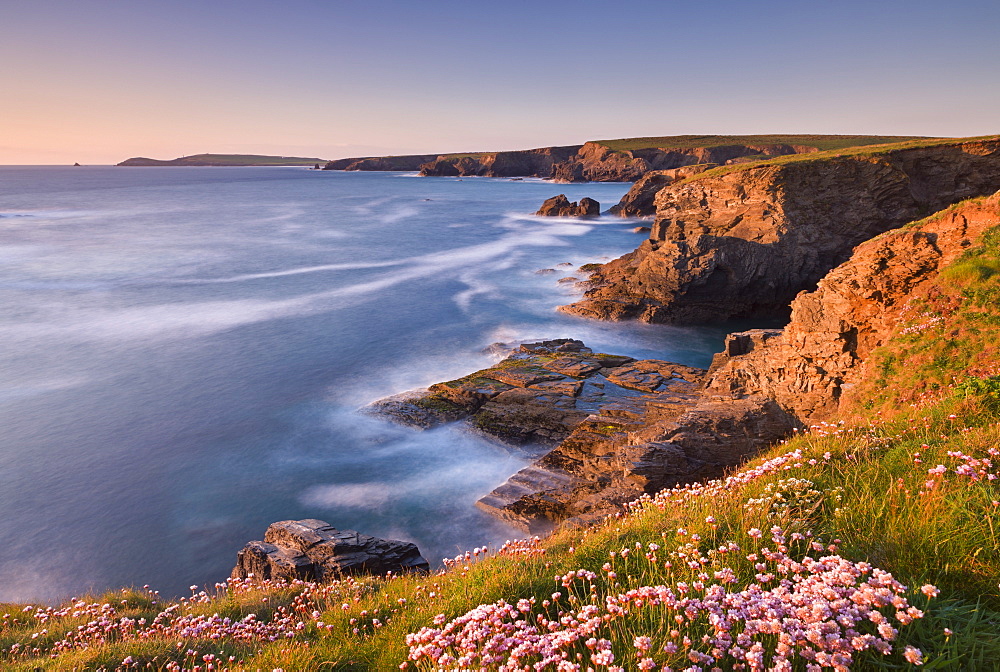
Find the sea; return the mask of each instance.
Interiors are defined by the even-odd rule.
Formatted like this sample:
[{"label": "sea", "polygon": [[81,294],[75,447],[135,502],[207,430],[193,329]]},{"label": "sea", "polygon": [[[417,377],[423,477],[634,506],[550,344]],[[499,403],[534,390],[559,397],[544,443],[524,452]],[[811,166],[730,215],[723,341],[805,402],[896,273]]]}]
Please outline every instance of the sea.
[{"label": "sea", "polygon": [[406,173],[343,172],[281,167],[0,167],[0,601],[50,602],[126,586],[149,585],[170,596],[226,579],[241,547],[277,520],[315,518],[374,536],[414,541],[432,564],[470,549],[525,536],[475,508],[474,502],[532,460],[531,451],[513,450],[452,425],[421,432],[358,412],[374,399],[461,376],[498,361],[489,345],[552,338],[579,338],[596,350],[705,366],[722,343],[723,329],[588,321],[555,310],[579,296],[580,265],[617,258],[642,242],[636,221],[606,216],[591,221],[531,215],[548,196],[595,197],[606,210],[629,189],[626,183],[555,184],[535,179],[425,178]]}]

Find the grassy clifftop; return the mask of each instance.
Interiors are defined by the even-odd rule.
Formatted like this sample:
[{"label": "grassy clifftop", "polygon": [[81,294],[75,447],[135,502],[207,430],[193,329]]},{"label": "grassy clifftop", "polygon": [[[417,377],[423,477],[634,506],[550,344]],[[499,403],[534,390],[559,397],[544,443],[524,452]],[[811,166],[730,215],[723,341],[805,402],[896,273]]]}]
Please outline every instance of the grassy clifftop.
[{"label": "grassy clifftop", "polygon": [[995,364],[1000,330],[1000,230],[992,229],[938,276],[936,285],[896,328],[894,337],[873,355],[879,375],[866,383],[836,422],[814,426],[723,480],[664,491],[636,502],[628,511],[588,529],[565,530],[544,541],[526,540],[495,549],[469,551],[432,576],[350,579],[323,585],[230,583],[192,591],[192,597],[169,603],[147,589],[129,589],[49,608],[32,605],[0,606],[0,664],[5,669],[367,670],[412,669],[575,669],[910,669],[1000,670],[1000,366]]},{"label": "grassy clifftop", "polygon": [[865,145],[872,145],[926,139],[918,136],[874,136],[860,135],[768,134],[763,135],[686,135],[632,138],[591,141],[617,151],[648,149],[678,149],[707,148],[731,145],[775,145],[782,144],[811,147],[821,150],[832,150]]},{"label": "grassy clifftop", "polygon": [[707,178],[711,178],[764,166],[776,166],[827,160],[837,157],[857,157],[876,156],[907,149],[929,148],[971,142],[999,140],[1000,136],[993,135],[963,138],[927,139],[913,139],[885,144],[852,145],[829,149],[819,152],[769,157],[759,161],[721,166],[698,173],[680,182],[687,183]]}]

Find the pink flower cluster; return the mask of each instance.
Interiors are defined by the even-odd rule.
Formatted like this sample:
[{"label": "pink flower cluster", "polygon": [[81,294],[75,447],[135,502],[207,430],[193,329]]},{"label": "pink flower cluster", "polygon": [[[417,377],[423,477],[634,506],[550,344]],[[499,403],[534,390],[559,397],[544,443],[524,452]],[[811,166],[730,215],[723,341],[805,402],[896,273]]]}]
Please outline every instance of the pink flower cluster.
[{"label": "pink flower cluster", "polygon": [[[998,474],[995,466],[991,458],[1000,458],[1000,449],[991,446],[986,451],[988,456],[978,458],[960,451],[948,451],[946,455],[960,463],[952,469],[943,464],[939,464],[927,470],[929,478],[924,484],[922,493],[926,493],[935,489],[939,482],[938,479],[943,477],[950,472],[974,482],[979,481],[987,481],[992,482],[998,480]],[[919,453],[917,453],[914,462],[920,464]]]},{"label": "pink flower cluster", "polygon": [[[651,507],[662,511],[667,509],[671,504],[681,504],[692,499],[710,497],[727,493],[744,485],[772,474],[803,467],[807,464],[814,465],[818,463],[815,459],[805,460],[801,449],[797,449],[766,461],[755,467],[742,470],[726,478],[682,485],[662,490],[654,495],[644,494],[626,505],[629,514],[637,514]],[[832,457],[827,453],[823,458],[824,463]]]},{"label": "pink flower cluster", "polygon": [[[158,612],[152,619],[132,618],[119,614],[128,607],[128,600],[115,604],[76,600],[61,608],[27,606],[23,611],[34,620],[44,625],[57,618],[87,619],[57,641],[41,644],[48,632],[47,628],[31,634],[30,639],[36,645],[31,647],[16,643],[0,653],[10,657],[48,655],[55,657],[60,654],[118,641],[162,639],[177,639],[180,652],[192,659],[199,655],[197,668],[205,670],[223,669],[213,654],[206,654],[212,659],[207,661],[194,649],[184,652],[185,643],[202,642],[209,643],[221,640],[245,642],[270,642],[295,638],[305,631],[308,626],[324,627],[318,605],[355,588],[356,582],[351,578],[326,584],[298,581],[291,582],[230,579],[225,583],[216,584],[216,591],[234,596],[250,595],[259,591],[300,590],[289,605],[275,608],[271,616],[265,619],[251,613],[240,619],[197,613],[198,605],[206,604],[217,598],[204,591],[195,592],[190,598],[183,598]],[[147,589],[147,594],[155,606],[158,593]],[[167,669],[194,669],[171,662]]]},{"label": "pink flower cluster", "polygon": [[[700,671],[702,665],[754,670],[792,670],[794,661],[804,659],[807,670],[847,670],[859,652],[891,653],[898,629],[892,624],[905,625],[924,615],[904,598],[907,589],[885,571],[835,555],[797,560],[790,555],[783,530],[772,528],[773,549],[761,548],[747,556],[757,571],[754,582],[739,587],[736,571],[718,563],[719,554],[706,556],[691,547],[685,550],[695,581],[619,590],[611,564],[606,564],[607,583],[583,568],[555,578],[568,593],[556,592],[537,609],[533,600],[520,600],[515,606],[503,601],[480,606],[449,622],[439,615],[436,626],[408,635],[409,659],[421,668],[459,668],[583,670],[592,667],[615,669],[615,661],[644,670],[670,669],[673,664]],[[631,650],[621,651],[622,630],[628,631]],[[938,589],[928,585],[920,590],[930,598]],[[732,542],[723,549],[727,554],[739,548]],[[795,533],[792,540],[805,542],[805,536]],[[811,541],[808,548],[824,548]],[[611,642],[619,642],[617,655]],[[905,652],[908,659],[920,653]]]}]

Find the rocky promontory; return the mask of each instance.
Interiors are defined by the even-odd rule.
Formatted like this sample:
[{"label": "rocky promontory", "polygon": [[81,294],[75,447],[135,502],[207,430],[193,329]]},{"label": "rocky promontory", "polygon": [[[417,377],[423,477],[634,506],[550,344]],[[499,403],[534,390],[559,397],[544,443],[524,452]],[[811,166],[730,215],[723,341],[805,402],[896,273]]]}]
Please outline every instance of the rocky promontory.
[{"label": "rocky promontory", "polygon": [[434,160],[437,155],[429,154],[425,155],[408,155],[377,157],[365,157],[340,159],[328,162],[324,165],[323,170],[368,171],[416,171],[420,169],[421,164]]},{"label": "rocky promontory", "polygon": [[932,296],[939,270],[956,259],[986,231],[1000,225],[1000,192],[989,197],[964,203],[861,244],[850,259],[827,274],[812,293],[802,293],[792,304],[792,321],[783,329],[760,329],[730,334],[708,372],[660,360],[639,360],[594,353],[580,342],[567,339],[524,344],[494,367],[407,396],[376,402],[372,410],[410,424],[425,427],[458,419],[508,444],[544,446],[550,450],[478,501],[479,507],[532,533],[545,533],[560,523],[583,524],[597,520],[644,493],[718,476],[809,422],[831,418],[844,397],[871,373],[871,352],[909,322],[928,318],[917,312]]},{"label": "rocky promontory", "polygon": [[655,196],[664,187],[717,166],[714,162],[705,164],[694,164],[674,169],[650,171],[637,180],[620,201],[609,209],[609,213],[625,217],[644,217],[654,215],[656,210],[655,203]]},{"label": "rocky promontory", "polygon": [[568,312],[600,319],[637,319],[650,322],[699,323],[737,317],[786,316],[789,303],[799,291],[813,289],[824,274],[848,258],[854,245],[964,199],[988,194],[1000,188],[1000,139],[994,137],[953,142],[919,143],[843,153],[833,152],[792,160],[712,170],[661,187],[655,194],[656,217],[649,239],[635,251],[605,265],[591,276],[591,287],[584,300],[563,308]]},{"label": "rocky promontory", "polygon": [[198,154],[167,160],[160,160],[143,157],[134,157],[121,162],[115,165],[130,167],[186,166],[226,167],[231,166],[313,166],[324,163],[325,159],[313,158],[259,155],[204,154]]},{"label": "rocky promontory", "polygon": [[853,147],[909,140],[913,137],[816,135],[770,135],[748,136],[688,135],[589,141],[580,145],[557,146],[511,151],[346,158],[326,163],[325,170],[419,171],[426,176],[536,177],[564,182],[599,181],[636,181],[651,171],[670,170],[704,164],[732,164],[795,154],[812,153],[825,149]]},{"label": "rocky promontory", "polygon": [[544,533],[565,520],[580,524],[604,515],[641,495],[682,483],[720,475],[787,434],[793,426],[788,416],[772,401],[761,396],[720,401],[702,392],[706,371],[662,360],[636,360],[625,356],[591,352],[581,341],[561,339],[523,344],[498,364],[460,379],[375,402],[367,411],[413,426],[426,427],[463,419],[471,428],[512,445],[528,445],[551,449],[533,464],[517,473],[478,502],[479,507],[531,533]]},{"label": "rocky promontory", "polygon": [[501,177],[534,177],[547,178],[551,177],[556,164],[569,159],[580,149],[581,145],[549,147],[526,150],[460,155],[443,155],[420,166],[420,174],[426,176],[478,176]]}]

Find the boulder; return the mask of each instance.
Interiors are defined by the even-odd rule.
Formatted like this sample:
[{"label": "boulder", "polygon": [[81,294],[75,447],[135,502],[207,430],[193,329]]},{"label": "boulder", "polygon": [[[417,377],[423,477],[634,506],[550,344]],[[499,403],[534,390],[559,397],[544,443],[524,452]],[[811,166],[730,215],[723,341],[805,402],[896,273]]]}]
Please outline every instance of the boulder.
[{"label": "boulder", "polygon": [[322,581],[335,579],[348,575],[383,575],[388,573],[429,572],[429,564],[421,555],[416,545],[409,542],[381,539],[350,530],[339,530],[320,519],[278,521],[269,526],[262,541],[251,541],[238,553],[237,562],[231,574],[233,578],[281,579],[292,580],[296,579]]},{"label": "boulder", "polygon": [[600,213],[600,203],[595,200],[585,197],[578,202],[570,202],[564,193],[546,200],[535,214],[543,216],[584,217],[597,217]]}]

